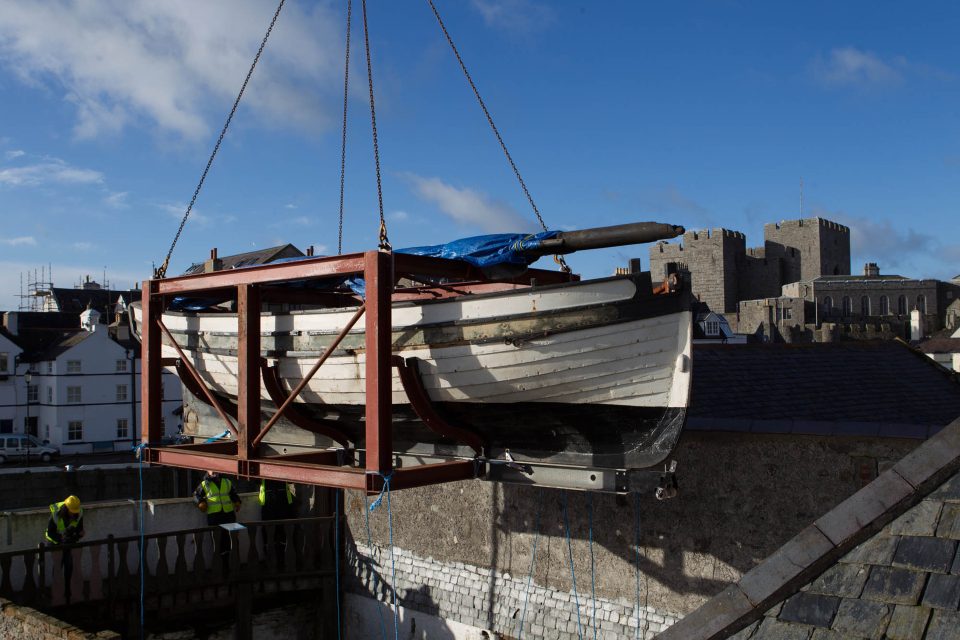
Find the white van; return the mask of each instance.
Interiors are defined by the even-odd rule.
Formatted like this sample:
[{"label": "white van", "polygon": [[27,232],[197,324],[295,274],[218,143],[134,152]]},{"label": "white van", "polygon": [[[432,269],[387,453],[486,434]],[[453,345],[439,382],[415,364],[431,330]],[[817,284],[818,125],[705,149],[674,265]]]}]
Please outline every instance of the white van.
[{"label": "white van", "polygon": [[40,442],[35,436],[27,434],[0,434],[0,464],[9,461],[25,461],[29,459],[44,462],[48,462],[59,456],[59,450]]}]

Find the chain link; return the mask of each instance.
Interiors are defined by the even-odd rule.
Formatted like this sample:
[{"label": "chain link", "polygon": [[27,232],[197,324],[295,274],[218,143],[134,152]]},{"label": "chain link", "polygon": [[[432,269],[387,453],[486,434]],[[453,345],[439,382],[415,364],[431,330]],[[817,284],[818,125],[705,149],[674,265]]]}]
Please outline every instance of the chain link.
[{"label": "chain link", "polygon": [[379,249],[385,251],[391,251],[391,246],[388,239],[383,204],[382,187],[375,108],[372,68],[369,41],[366,0],[362,0],[362,8],[367,69],[372,130],[373,145],[376,175],[380,225],[379,234]]},{"label": "chain link", "polygon": [[338,255],[342,253],[342,246],[344,211],[345,163],[346,149],[348,102],[348,89],[352,11],[352,0],[347,0],[347,7],[345,58],[344,87],[343,109],[340,184],[338,242]]},{"label": "chain link", "polygon": [[[548,228],[523,179],[508,149],[465,64],[434,3],[432,0],[427,1],[471,88],[481,108],[525,195],[543,230],[547,232]],[[558,255],[554,259],[564,272],[570,273],[570,269],[562,256]]]},{"label": "chain link", "polygon": [[196,201],[210,169],[237,109],[240,101],[282,9],[286,0],[280,0],[269,26],[261,42],[250,68],[247,73],[241,88],[234,102],[228,117],[221,131],[217,141],[196,188],[161,267],[157,269],[154,276],[157,280],[165,277],[173,251],[181,235],[188,218]]}]

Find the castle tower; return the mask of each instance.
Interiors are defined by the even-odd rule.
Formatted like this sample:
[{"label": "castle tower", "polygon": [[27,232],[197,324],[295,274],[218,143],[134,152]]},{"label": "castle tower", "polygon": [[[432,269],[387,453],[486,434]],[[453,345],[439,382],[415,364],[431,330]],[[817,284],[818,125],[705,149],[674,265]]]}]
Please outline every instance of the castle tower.
[{"label": "castle tower", "polygon": [[821,275],[850,275],[850,231],[848,227],[822,218],[808,218],[797,220],[789,220],[764,225],[765,254],[768,259],[779,258],[783,261],[783,285],[802,280],[807,281]]},{"label": "castle tower", "polygon": [[711,230],[688,231],[683,235],[682,244],[659,243],[650,248],[650,270],[654,281],[662,278],[666,273],[669,265],[688,270],[691,275],[692,292],[702,302],[706,303],[713,312],[736,312],[738,300],[738,266],[746,252],[745,237],[743,233],[720,228]]}]

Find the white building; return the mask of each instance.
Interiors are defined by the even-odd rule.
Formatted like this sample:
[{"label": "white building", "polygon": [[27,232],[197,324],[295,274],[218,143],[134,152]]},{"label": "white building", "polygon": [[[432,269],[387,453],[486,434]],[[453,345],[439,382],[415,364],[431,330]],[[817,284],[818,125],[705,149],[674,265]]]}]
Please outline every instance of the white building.
[{"label": "white building", "polygon": [[[99,322],[100,314],[89,308],[80,317],[81,328],[58,331],[55,340],[46,340],[42,348],[30,350],[30,329],[25,324],[27,313],[4,321],[9,331],[0,336],[0,360],[6,351],[12,368],[6,380],[0,381],[0,429],[15,433],[31,433],[59,448],[62,454],[128,450],[139,442],[141,432],[140,415],[140,371],[139,344],[130,340],[125,326],[111,327]],[[162,382],[165,434],[172,435],[176,433],[181,405],[180,382],[174,374],[165,371]]]}]

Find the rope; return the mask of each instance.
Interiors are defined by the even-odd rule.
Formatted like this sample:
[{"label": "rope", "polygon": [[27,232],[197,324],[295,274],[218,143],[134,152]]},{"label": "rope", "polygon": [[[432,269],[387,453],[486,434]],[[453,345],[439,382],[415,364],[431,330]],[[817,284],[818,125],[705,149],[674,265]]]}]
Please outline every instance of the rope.
[{"label": "rope", "polygon": [[242,86],[234,102],[230,112],[199,181],[162,265],[155,273],[156,278],[161,279],[165,276],[173,251],[181,235],[185,225],[220,147],[246,88],[286,0],[280,0],[279,4],[243,82]]},{"label": "rope", "polygon": [[577,628],[579,640],[583,639],[582,633],[580,612],[576,584],[575,573],[572,550],[568,512],[568,494],[566,490],[562,494],[563,496],[562,505],[569,559],[572,580],[573,592],[577,617]]},{"label": "rope", "polygon": [[636,598],[637,624],[635,631],[635,639],[639,640],[640,636],[640,540],[641,525],[640,514],[640,493],[634,493],[635,523],[635,536],[636,558],[635,566]]},{"label": "rope", "polygon": [[588,492],[588,509],[589,531],[589,543],[591,574],[591,587],[593,608],[592,615],[593,635],[595,640],[597,640],[596,611],[595,567],[593,545],[593,494]]},{"label": "rope", "polygon": [[342,253],[342,241],[343,231],[344,209],[345,165],[348,105],[348,88],[352,8],[352,0],[348,0],[347,5],[345,57],[344,88],[341,156],[340,179],[339,218],[338,243],[338,255]]},{"label": "rope", "polygon": [[[456,58],[493,132],[525,195],[543,230],[547,231],[548,229],[539,210],[532,197],[505,143],[462,58],[456,46],[432,0],[426,0],[435,16],[442,31]],[[553,258],[561,267],[563,271],[569,273],[570,269],[562,256],[558,255]]]},{"label": "rope", "polygon": [[341,638],[341,624],[340,581],[340,562],[339,531],[340,523],[339,519],[340,503],[340,489],[335,489],[335,546],[334,550],[335,560],[335,595],[337,603],[337,638]]},{"label": "rope", "polygon": [[375,510],[381,503],[384,493],[387,499],[389,538],[391,564],[391,581],[392,601],[394,616],[394,620],[395,640],[399,640],[399,629],[398,610],[396,600],[396,581],[395,558],[393,538],[393,531],[391,501],[390,490],[390,483],[393,473],[384,474],[377,472],[377,475],[383,479],[383,486],[380,493],[377,498],[369,507],[369,511]]},{"label": "rope", "polygon": [[538,541],[540,532],[540,524],[543,505],[543,489],[541,488],[539,494],[538,509],[536,517],[535,532],[530,570],[527,583],[522,612],[517,631],[518,640],[522,638],[522,634],[526,611],[529,598],[530,587],[535,566]]},{"label": "rope", "polygon": [[379,248],[384,251],[390,251],[391,247],[388,239],[383,205],[382,188],[376,120],[373,82],[372,67],[370,52],[366,4],[366,0],[362,0],[362,10],[368,81],[374,155],[376,174],[380,224],[379,235]]},{"label": "rope", "polygon": [[[367,504],[367,497],[365,492],[363,492],[365,522],[367,538],[367,546],[371,554],[373,553],[372,537],[369,522],[369,513],[371,509]],[[381,635],[384,640],[386,640],[385,624],[383,619],[382,610],[378,605],[377,609],[381,630]]]},{"label": "rope", "polygon": [[139,570],[140,583],[139,586],[140,590],[139,595],[139,636],[141,640],[144,638],[145,616],[144,610],[145,576],[145,554],[143,496],[143,461],[142,450],[148,446],[147,443],[142,443],[134,447],[138,461],[139,489]]}]

